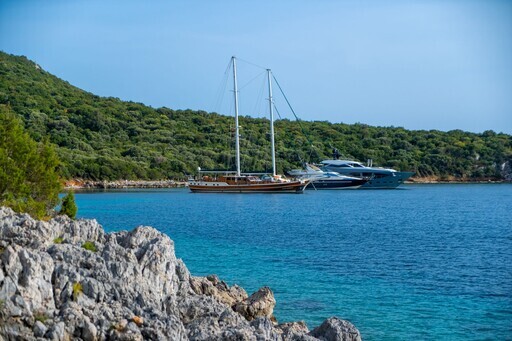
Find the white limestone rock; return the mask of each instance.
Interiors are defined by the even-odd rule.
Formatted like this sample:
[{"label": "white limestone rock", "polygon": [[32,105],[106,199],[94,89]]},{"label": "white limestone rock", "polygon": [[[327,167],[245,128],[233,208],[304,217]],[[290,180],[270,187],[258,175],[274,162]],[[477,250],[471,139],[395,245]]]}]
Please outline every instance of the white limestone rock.
[{"label": "white limestone rock", "polygon": [[[95,220],[72,220],[66,217],[59,217],[47,222],[35,220],[25,214],[16,214],[10,208],[0,207],[0,340],[36,339],[63,340],[79,339],[84,340],[219,340],[360,340],[359,332],[348,322],[331,318],[310,333],[305,324],[297,323],[274,326],[273,310],[276,303],[271,288],[264,287],[250,296],[241,288],[235,285],[231,287],[214,275],[203,277],[191,276],[184,263],[175,256],[173,240],[151,227],[138,227],[132,231],[107,234]],[[94,243],[96,251],[86,250],[82,245],[87,241]]]},{"label": "white limestone rock", "polygon": [[361,337],[360,333],[354,325],[346,320],[342,320],[336,317],[331,317],[323,322],[321,325],[310,332],[310,335],[317,338],[321,340],[350,341],[361,341]]},{"label": "white limestone rock", "polygon": [[273,310],[275,306],[276,302],[273,293],[271,289],[267,287],[263,287],[246,299],[240,302],[235,305],[234,310],[242,315],[249,321],[251,321],[258,317],[263,317],[272,318],[273,314]]}]

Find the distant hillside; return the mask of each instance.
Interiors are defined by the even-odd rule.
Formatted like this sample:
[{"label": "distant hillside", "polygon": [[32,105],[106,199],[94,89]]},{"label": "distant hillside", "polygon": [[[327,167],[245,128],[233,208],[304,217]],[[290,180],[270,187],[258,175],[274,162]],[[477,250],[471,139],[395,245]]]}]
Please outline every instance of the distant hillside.
[{"label": "distant hillside", "polygon": [[[198,166],[207,169],[233,167],[233,118],[203,111],[175,110],[164,108],[155,109],[139,103],[125,102],[115,98],[99,97],[77,88],[45,71],[29,59],[0,52],[0,104],[8,107],[22,118],[29,133],[37,140],[47,137],[58,146],[57,150],[62,162],[62,175],[66,178],[81,178],[97,180],[136,179],[161,179],[194,173]],[[512,136],[505,134],[497,134],[492,131],[476,134],[458,130],[447,132],[431,131],[412,131],[394,127],[374,127],[363,124],[334,124],[327,122],[300,122],[279,119],[276,123],[278,168],[282,172],[300,165],[301,160],[316,162],[330,157],[332,148],[337,147],[344,156],[364,161],[371,158],[376,165],[415,171],[418,175],[440,178],[478,179],[489,178],[502,179],[512,163]],[[268,120],[242,116],[242,167],[246,170],[268,170],[270,166]]]}]

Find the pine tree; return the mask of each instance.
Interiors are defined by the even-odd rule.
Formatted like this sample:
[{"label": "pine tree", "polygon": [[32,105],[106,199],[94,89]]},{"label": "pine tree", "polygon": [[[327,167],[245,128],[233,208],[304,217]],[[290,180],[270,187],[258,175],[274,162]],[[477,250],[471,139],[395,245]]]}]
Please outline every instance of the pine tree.
[{"label": "pine tree", "polygon": [[74,219],[76,215],[77,211],[77,205],[76,205],[74,196],[73,192],[70,192],[63,198],[61,208],[59,212],[60,215],[66,215],[72,219]]},{"label": "pine tree", "polygon": [[0,205],[8,206],[19,212],[26,212],[37,218],[42,218],[48,215],[59,201],[58,195],[62,187],[59,177],[57,168],[59,164],[54,148],[47,140],[37,143],[25,132],[19,119],[6,105],[0,105]]}]

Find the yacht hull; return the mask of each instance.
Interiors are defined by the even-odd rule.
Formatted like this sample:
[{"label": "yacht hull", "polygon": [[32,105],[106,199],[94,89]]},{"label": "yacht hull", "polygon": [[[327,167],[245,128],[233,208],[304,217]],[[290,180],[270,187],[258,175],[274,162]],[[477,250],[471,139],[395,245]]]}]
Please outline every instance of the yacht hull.
[{"label": "yacht hull", "polygon": [[352,180],[336,180],[320,179],[313,181],[308,185],[306,189],[311,190],[320,190],[327,189],[332,190],[337,189],[341,190],[352,189],[357,189],[369,181],[364,179]]},{"label": "yacht hull", "polygon": [[414,175],[414,172],[397,172],[392,175],[387,176],[378,178],[372,178],[365,184],[361,186],[361,189],[395,189],[400,185],[404,183],[404,181]]}]

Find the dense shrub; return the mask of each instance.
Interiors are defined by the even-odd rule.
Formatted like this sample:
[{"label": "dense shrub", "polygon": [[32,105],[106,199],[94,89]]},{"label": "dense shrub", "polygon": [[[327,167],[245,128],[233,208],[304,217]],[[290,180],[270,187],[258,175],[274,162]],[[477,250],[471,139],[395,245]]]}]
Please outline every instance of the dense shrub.
[{"label": "dense shrub", "polygon": [[63,198],[61,208],[59,212],[60,215],[66,215],[72,219],[74,219],[76,215],[77,211],[77,205],[76,205],[74,196],[73,192],[70,192]]}]

